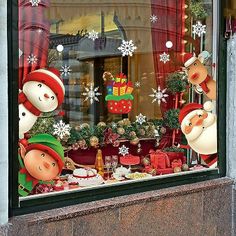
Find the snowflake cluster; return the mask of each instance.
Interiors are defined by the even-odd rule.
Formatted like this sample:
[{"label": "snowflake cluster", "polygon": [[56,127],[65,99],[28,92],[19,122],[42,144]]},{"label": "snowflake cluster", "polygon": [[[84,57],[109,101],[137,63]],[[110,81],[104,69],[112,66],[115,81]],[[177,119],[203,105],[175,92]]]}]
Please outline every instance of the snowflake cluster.
[{"label": "snowflake cluster", "polygon": [[71,128],[69,124],[65,124],[61,119],[59,122],[53,125],[54,130],[53,135],[55,135],[61,139],[62,139],[66,136],[70,136],[70,132]]},{"label": "snowflake cluster", "polygon": [[198,21],[197,24],[193,25],[193,33],[195,36],[195,34],[199,36],[197,37],[200,37],[204,34],[206,33],[206,25],[202,25],[202,23]]},{"label": "snowflake cluster", "polygon": [[136,88],[140,88],[141,84],[139,81],[136,81],[134,84]]},{"label": "snowflake cluster", "polygon": [[137,48],[134,44],[132,40],[127,41],[123,40],[122,39],[122,43],[118,49],[119,50],[122,52],[122,56],[132,56],[134,51],[134,50],[138,49]]}]

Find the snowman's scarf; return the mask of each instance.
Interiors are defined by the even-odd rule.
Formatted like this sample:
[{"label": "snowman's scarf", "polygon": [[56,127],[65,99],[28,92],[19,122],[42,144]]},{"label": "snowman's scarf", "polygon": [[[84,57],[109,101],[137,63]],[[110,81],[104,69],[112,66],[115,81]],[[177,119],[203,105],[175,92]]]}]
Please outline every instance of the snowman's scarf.
[{"label": "snowman's scarf", "polygon": [[28,111],[29,111],[36,116],[39,116],[41,113],[41,111],[39,110],[31,103],[23,92],[21,92],[20,94],[19,92],[18,98],[19,104],[23,104]]},{"label": "snowman's scarf", "polygon": [[208,74],[207,76],[203,82],[199,84],[205,93],[208,93],[210,91],[207,85],[207,84],[211,79],[211,78]]}]

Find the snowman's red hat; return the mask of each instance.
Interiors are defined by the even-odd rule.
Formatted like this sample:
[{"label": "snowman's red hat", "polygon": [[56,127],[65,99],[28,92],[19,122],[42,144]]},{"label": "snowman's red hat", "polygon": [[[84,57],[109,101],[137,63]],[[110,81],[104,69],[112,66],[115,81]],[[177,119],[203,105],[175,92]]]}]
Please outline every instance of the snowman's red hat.
[{"label": "snowman's red hat", "polygon": [[195,54],[187,53],[185,54],[184,55],[184,65],[185,67],[189,67],[191,65],[198,59]]},{"label": "snowman's red hat", "polygon": [[23,81],[23,86],[26,82],[33,81],[37,81],[47,86],[54,92],[57,97],[58,101],[58,105],[59,107],[62,103],[64,99],[65,89],[62,81],[60,77],[60,73],[57,69],[53,68],[48,68],[50,69],[39,69],[31,72],[27,75]]}]

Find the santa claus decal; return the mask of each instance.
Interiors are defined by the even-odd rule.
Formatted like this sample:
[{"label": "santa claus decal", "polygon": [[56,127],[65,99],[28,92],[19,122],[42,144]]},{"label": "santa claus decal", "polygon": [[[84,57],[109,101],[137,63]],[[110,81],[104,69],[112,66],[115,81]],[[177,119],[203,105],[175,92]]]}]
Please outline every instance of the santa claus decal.
[{"label": "santa claus decal", "polygon": [[39,69],[32,72],[27,75],[23,81],[23,88],[19,95],[19,138],[23,138],[25,133],[29,131],[32,128],[38,117],[43,112],[51,112],[53,111],[62,104],[64,98],[65,90],[64,86],[60,78],[60,73],[57,69],[53,68],[47,69]]},{"label": "santa claus decal", "polygon": [[216,98],[216,83],[213,79],[208,73],[207,68],[203,65],[204,57],[200,54],[197,58],[195,55],[187,54],[185,56],[185,61],[184,65],[187,71],[188,77],[189,82],[194,85],[196,86],[197,90],[199,90],[205,94],[210,99],[215,100]]},{"label": "santa claus decal", "polygon": [[188,146],[183,145],[179,145],[180,147],[185,148],[192,148],[195,152],[199,153],[201,157],[209,167],[215,167],[217,164],[217,118],[215,114],[211,113],[213,106],[212,102],[208,101],[203,105],[196,103],[192,103],[188,104],[183,108],[181,110],[179,116],[179,120],[181,127],[181,129],[186,138],[188,142]]}]

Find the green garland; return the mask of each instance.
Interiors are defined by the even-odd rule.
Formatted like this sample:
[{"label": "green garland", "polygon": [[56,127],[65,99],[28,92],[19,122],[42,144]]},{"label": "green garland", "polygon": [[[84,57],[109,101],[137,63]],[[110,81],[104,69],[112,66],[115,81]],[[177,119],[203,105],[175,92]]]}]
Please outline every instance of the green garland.
[{"label": "green garland", "polygon": [[187,77],[185,73],[181,72],[176,72],[169,74],[167,78],[166,85],[169,91],[174,94],[177,93],[184,92],[188,84]]},{"label": "green garland", "polygon": [[184,152],[185,150],[181,148],[173,147],[167,147],[162,150],[165,152]]}]

